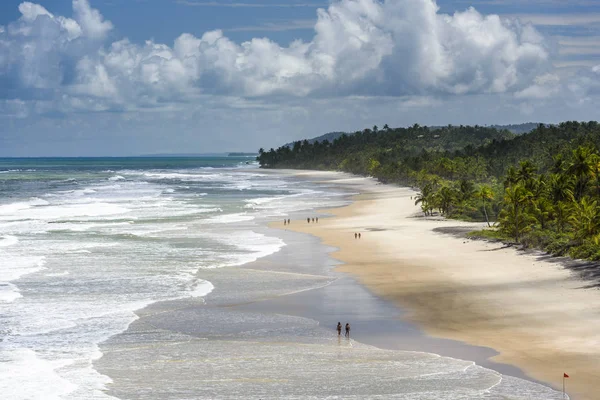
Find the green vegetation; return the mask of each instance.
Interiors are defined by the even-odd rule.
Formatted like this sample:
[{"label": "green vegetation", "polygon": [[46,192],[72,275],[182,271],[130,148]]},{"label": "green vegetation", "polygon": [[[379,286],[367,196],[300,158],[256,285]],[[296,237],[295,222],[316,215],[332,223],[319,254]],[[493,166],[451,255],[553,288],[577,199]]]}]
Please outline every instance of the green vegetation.
[{"label": "green vegetation", "polygon": [[566,122],[551,126],[540,125],[531,132],[517,136],[507,130],[499,130],[493,127],[465,126],[430,129],[418,125],[408,128],[391,129],[386,124],[381,130],[377,126],[349,135],[342,135],[332,141],[300,142],[267,151],[261,149],[257,158],[262,168],[298,168],[336,170],[372,176],[382,181],[417,187],[420,193],[413,199],[426,216],[436,213],[452,218],[487,222],[490,229],[473,233],[474,237],[503,240],[546,250],[552,254],[600,261],[600,125],[596,122]]}]

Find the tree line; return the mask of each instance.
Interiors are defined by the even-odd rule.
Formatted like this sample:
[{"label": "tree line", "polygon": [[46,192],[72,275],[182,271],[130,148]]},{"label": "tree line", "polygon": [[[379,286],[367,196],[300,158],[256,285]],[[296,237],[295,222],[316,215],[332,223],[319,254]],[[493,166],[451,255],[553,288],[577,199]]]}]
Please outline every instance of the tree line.
[{"label": "tree line", "polygon": [[310,143],[306,140],[267,151],[260,149],[257,159],[262,168],[295,168],[337,170],[374,177],[383,182],[413,186],[419,190],[415,201],[426,215],[439,214],[452,218],[475,221],[486,221],[489,228],[473,235],[516,242],[529,247],[541,248],[555,255],[568,255],[575,258],[600,260],[600,138],[600,126],[596,121],[582,123],[571,121],[552,126],[540,125],[530,133],[515,135],[506,130],[477,126],[451,126],[433,129],[417,125],[407,128],[374,127],[339,137],[331,143],[327,141]]}]

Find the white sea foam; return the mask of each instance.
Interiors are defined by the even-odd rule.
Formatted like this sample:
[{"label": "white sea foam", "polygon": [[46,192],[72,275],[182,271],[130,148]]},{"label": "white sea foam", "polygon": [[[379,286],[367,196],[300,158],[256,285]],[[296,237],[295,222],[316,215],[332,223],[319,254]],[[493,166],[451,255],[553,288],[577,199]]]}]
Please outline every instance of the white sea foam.
[{"label": "white sea foam", "polygon": [[[0,392],[5,399],[52,400],[59,399],[75,390],[76,385],[61,377],[57,374],[55,370],[59,365],[50,361],[40,359],[34,351],[27,349],[17,349],[2,352],[2,359],[0,363]],[[31,377],[35,377],[36,384],[32,384]]]},{"label": "white sea foam", "polygon": [[16,286],[10,283],[6,282],[0,282],[0,303],[9,303],[14,301],[22,296]]},{"label": "white sea foam", "polygon": [[42,199],[38,198],[32,198],[26,201],[22,201],[6,204],[0,205],[0,216],[5,215],[11,214],[37,206],[50,204],[48,202]]},{"label": "white sea foam", "polygon": [[[61,272],[49,273],[45,274],[45,276],[50,277],[60,277],[65,276],[70,274],[69,271],[59,271]],[[92,253],[86,250],[82,250],[80,251],[75,251],[73,252],[88,253]]]},{"label": "white sea foam", "polygon": [[202,280],[197,282],[196,282],[193,286],[190,292],[189,292],[192,297],[203,297],[209,294],[214,290],[214,286],[210,282]]},{"label": "white sea foam", "polygon": [[231,214],[226,214],[214,216],[209,218],[202,222],[210,224],[230,224],[242,222],[251,221],[255,219],[255,217],[251,215],[244,213],[233,213]]},{"label": "white sea foam", "polygon": [[0,238],[0,247],[5,247],[17,244],[19,240],[18,239],[16,236],[8,235],[6,235]]},{"label": "white sea foam", "polygon": [[281,238],[268,236],[248,229],[243,231],[233,231],[225,233],[212,232],[205,235],[221,243],[226,245],[229,250],[222,250],[218,252],[212,252],[212,258],[214,261],[202,265],[202,268],[213,268],[237,266],[249,263],[277,252],[286,244]]},{"label": "white sea foam", "polygon": [[31,274],[42,270],[45,268],[46,260],[46,256],[36,256],[5,254],[0,254],[2,258],[2,262],[0,265],[0,282],[9,282],[14,281],[25,275]]}]

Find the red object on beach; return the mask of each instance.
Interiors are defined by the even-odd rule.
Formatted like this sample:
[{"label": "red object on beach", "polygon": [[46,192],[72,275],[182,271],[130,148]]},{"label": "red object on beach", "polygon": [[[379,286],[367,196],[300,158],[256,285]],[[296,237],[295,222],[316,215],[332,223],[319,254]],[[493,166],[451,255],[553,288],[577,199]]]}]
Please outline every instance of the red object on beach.
[{"label": "red object on beach", "polygon": [[565,373],[563,375],[564,378],[569,378],[569,375]]}]

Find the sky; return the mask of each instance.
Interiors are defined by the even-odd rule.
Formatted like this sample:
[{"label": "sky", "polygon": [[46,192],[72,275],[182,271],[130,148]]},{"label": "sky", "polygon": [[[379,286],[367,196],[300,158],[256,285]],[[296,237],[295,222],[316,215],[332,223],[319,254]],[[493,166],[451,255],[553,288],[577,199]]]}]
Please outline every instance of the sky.
[{"label": "sky", "polygon": [[252,151],[334,131],[353,131],[384,124],[394,127],[414,125],[552,123],[570,120],[598,120],[600,113],[600,0],[585,0],[239,0],[40,0],[33,2],[2,0],[0,4],[0,157],[69,156],[124,156],[161,153],[205,153],[235,151]]}]

